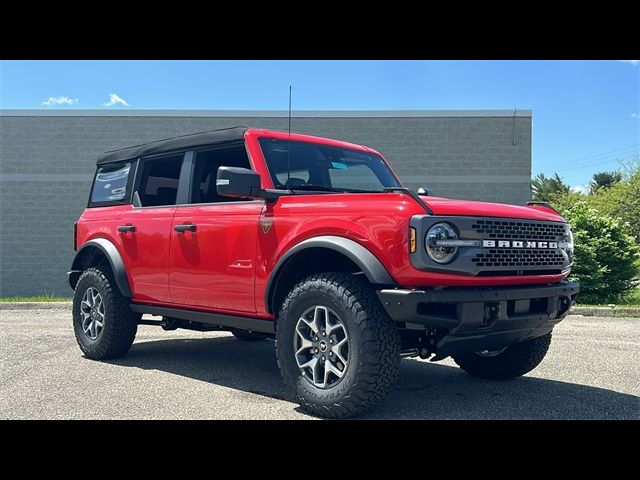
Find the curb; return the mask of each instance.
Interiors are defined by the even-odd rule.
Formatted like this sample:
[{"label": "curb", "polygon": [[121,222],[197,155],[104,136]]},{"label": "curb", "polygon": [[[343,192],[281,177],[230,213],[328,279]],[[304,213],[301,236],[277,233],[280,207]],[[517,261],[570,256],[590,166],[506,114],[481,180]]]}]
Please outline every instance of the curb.
[{"label": "curb", "polygon": [[627,316],[632,317],[640,317],[640,308],[636,307],[601,307],[579,306],[574,306],[569,310],[569,315],[597,316],[604,317]]},{"label": "curb", "polygon": [[72,301],[65,301],[63,302],[0,302],[0,310],[26,310],[30,309],[47,310],[70,309],[72,306]]}]

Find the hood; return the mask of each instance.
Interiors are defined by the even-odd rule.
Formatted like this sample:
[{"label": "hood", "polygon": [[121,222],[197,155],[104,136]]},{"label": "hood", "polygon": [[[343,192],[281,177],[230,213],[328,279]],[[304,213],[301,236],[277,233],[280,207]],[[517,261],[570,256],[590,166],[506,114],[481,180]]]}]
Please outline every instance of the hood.
[{"label": "hood", "polygon": [[496,203],[460,200],[429,196],[421,196],[421,198],[431,209],[435,215],[495,217],[564,222],[564,218],[550,209],[540,206],[520,206]]}]

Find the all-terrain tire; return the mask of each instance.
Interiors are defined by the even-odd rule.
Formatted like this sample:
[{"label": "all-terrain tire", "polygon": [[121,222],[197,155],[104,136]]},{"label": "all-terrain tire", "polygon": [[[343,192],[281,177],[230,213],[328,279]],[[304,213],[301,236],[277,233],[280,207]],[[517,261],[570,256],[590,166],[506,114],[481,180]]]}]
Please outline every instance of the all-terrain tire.
[{"label": "all-terrain tire", "polygon": [[496,380],[508,380],[524,375],[538,366],[547,353],[551,340],[551,332],[545,335],[511,345],[502,352],[494,356],[482,356],[474,352],[465,353],[453,356],[454,361],[465,371],[471,375],[477,377]]},{"label": "all-terrain tire", "polygon": [[258,332],[251,332],[243,330],[232,330],[232,334],[239,340],[243,341],[252,342],[265,340],[269,336],[265,334]]},{"label": "all-terrain tire", "polygon": [[[116,285],[112,272],[107,268],[100,268],[92,267],[83,272],[77,283],[73,300],[73,323],[75,335],[78,345],[87,358],[101,360],[120,357],[127,353],[133,342],[136,334],[140,315],[131,311],[127,298],[122,295]],[[94,341],[85,333],[82,327],[81,303],[84,295],[89,287],[97,290],[101,296],[104,304],[104,323],[101,333]]]},{"label": "all-terrain tire", "polygon": [[[290,392],[305,411],[318,416],[329,418],[343,418],[355,416],[382,400],[396,377],[400,361],[399,350],[400,344],[394,323],[383,308],[370,285],[365,280],[346,273],[321,273],[307,277],[295,285],[285,299],[279,311],[276,326],[276,352],[281,374]],[[339,316],[349,336],[347,369],[338,383],[328,388],[319,388],[304,377],[296,361],[294,343],[297,321],[307,309],[318,305],[328,307]]]}]

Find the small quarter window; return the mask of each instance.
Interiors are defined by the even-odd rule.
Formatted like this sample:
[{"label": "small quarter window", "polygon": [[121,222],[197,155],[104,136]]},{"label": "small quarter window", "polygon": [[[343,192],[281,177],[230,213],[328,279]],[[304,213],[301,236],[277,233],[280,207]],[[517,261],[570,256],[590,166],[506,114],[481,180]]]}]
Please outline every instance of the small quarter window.
[{"label": "small quarter window", "polygon": [[99,167],[95,177],[91,198],[91,203],[118,203],[126,198],[128,181],[131,168],[131,162],[119,163],[109,164]]}]

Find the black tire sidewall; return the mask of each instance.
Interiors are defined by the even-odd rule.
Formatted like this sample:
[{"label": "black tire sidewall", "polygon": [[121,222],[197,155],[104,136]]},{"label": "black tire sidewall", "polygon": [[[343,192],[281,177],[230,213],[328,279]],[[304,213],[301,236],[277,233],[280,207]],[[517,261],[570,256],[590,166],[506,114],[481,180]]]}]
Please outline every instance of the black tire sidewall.
[{"label": "black tire sidewall", "polygon": [[[353,313],[344,300],[323,289],[321,284],[316,288],[304,292],[291,301],[287,309],[285,318],[280,318],[277,334],[280,361],[285,381],[293,382],[291,386],[297,396],[311,401],[320,406],[329,406],[340,401],[347,395],[356,380],[360,355],[360,343],[354,323]],[[317,305],[325,306],[335,311],[342,321],[349,338],[349,349],[347,370],[344,377],[333,387],[325,389],[317,388],[304,378],[295,359],[294,338],[296,325],[298,320],[306,310]]]}]

